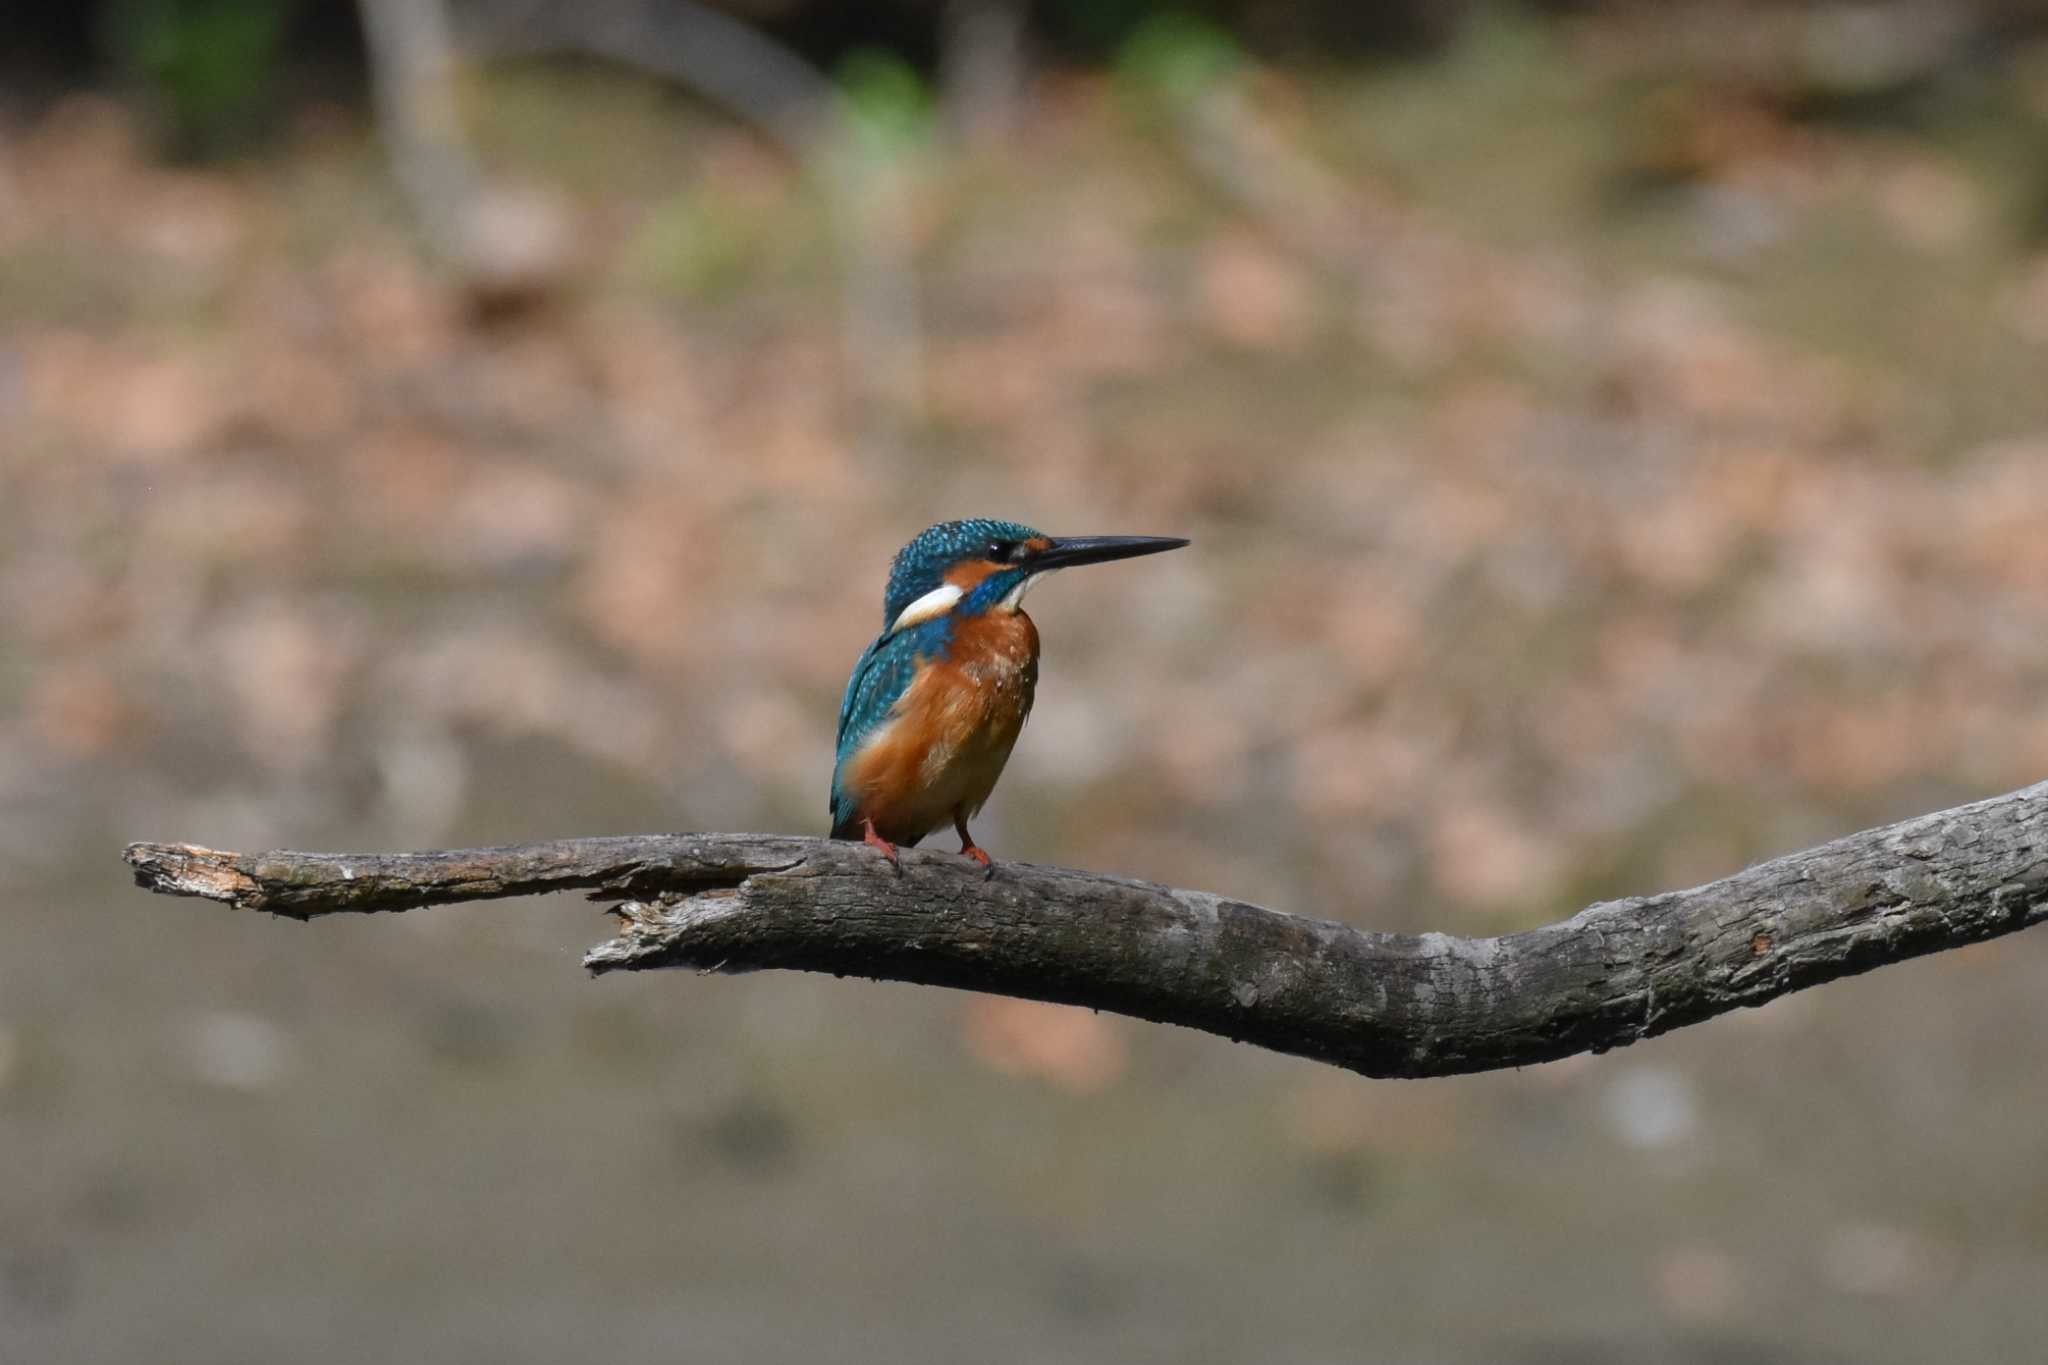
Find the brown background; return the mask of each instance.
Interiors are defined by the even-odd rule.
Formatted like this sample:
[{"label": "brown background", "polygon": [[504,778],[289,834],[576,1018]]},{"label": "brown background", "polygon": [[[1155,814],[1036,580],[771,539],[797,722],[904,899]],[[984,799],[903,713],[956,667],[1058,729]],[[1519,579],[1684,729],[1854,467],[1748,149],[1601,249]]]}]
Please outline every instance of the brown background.
[{"label": "brown background", "polygon": [[1855,827],[2022,785],[2047,774],[2048,268],[2030,198],[2048,141],[2048,52],[2013,53],[1963,109],[1878,124],[1812,118],[1678,25],[1488,19],[1432,57],[1347,74],[1246,68],[1225,133],[1188,131],[1110,74],[1046,76],[1009,140],[967,148],[932,130],[887,150],[921,298],[921,405],[856,403],[819,195],[772,147],[665,91],[598,69],[500,69],[472,93],[486,164],[553,197],[574,264],[543,307],[486,325],[417,249],[358,114],[307,103],[270,151],[200,170],[167,165],[121,103],[85,93],[0,121],[0,1162],[0,1356],[8,1360],[766,1360],[2013,1361],[2039,1354],[2048,1268],[2048,942],[2028,935],[1851,981],[1605,1057],[1452,1082],[1384,1084],[1111,1017],[826,978],[582,978],[576,956],[604,924],[569,899],[297,927],[130,890],[116,852],[131,837],[250,847],[413,847],[661,828],[821,830],[838,689],[874,628],[888,554],[932,519],[995,514],[1063,533],[1189,534],[1190,552],[1062,576],[1031,600],[1047,644],[1039,708],[978,834],[998,856],[1080,864],[1387,927],[1483,933],[1546,921],[1597,897],[1691,883]]}]

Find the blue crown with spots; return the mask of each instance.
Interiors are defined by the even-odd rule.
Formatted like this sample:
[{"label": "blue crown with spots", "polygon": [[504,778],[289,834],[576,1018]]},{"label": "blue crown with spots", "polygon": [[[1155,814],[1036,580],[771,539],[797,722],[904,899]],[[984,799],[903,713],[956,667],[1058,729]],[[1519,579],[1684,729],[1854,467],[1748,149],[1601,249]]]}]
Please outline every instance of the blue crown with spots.
[{"label": "blue crown with spots", "polygon": [[885,595],[883,624],[885,628],[896,620],[908,605],[942,585],[946,569],[962,561],[990,557],[992,546],[1037,538],[1042,533],[1018,523],[979,518],[939,523],[920,533],[900,550],[893,560]]}]

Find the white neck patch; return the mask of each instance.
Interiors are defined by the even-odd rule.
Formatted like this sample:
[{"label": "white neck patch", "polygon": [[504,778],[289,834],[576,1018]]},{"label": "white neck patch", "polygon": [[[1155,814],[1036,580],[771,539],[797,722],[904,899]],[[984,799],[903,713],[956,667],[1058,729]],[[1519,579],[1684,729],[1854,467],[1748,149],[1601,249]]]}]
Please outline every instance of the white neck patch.
[{"label": "white neck patch", "polygon": [[931,620],[950,611],[964,595],[963,589],[948,582],[930,591],[906,605],[889,629],[891,633]]},{"label": "white neck patch", "polygon": [[1011,611],[1018,611],[1025,595],[1034,584],[1045,576],[1050,570],[1027,575],[1001,600],[1001,607]]}]

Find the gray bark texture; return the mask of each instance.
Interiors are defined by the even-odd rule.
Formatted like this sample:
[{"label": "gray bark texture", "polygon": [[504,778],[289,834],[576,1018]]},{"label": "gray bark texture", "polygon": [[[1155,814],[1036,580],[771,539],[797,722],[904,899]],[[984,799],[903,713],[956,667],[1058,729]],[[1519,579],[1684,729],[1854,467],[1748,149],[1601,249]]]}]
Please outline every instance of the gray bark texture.
[{"label": "gray bark texture", "polygon": [[187,845],[134,843],[125,851],[140,886],[300,919],[573,889],[610,904],[620,931],[584,958],[592,973],[672,967],[734,973],[781,968],[929,984],[1079,1005],[1190,1027],[1379,1077],[1439,1076],[1513,1067],[1617,1047],[1845,975],[2010,933],[2048,918],[2048,782],[2002,796],[1860,833],[1770,861],[1697,888],[1592,905],[1562,923],[1492,938],[1376,933],[1193,891],[1058,868],[1003,862],[992,880],[957,854],[903,849],[900,874],[867,846],[790,835],[686,834],[581,839],[486,849],[404,854],[229,853]]}]

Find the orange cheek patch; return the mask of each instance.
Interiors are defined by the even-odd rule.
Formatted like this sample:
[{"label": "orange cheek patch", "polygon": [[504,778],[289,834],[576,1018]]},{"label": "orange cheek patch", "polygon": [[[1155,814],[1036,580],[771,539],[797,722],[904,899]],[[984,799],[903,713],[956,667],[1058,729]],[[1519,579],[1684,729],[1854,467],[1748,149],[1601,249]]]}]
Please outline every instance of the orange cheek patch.
[{"label": "orange cheek patch", "polygon": [[963,593],[969,592],[994,573],[1004,567],[988,560],[965,561],[950,567],[945,574],[945,582],[962,589]]}]

